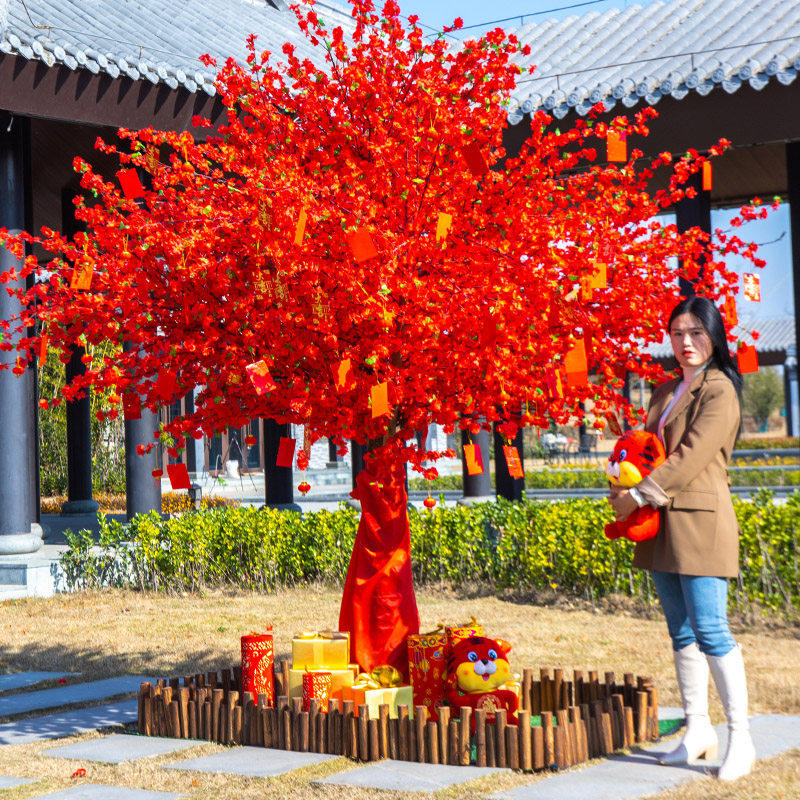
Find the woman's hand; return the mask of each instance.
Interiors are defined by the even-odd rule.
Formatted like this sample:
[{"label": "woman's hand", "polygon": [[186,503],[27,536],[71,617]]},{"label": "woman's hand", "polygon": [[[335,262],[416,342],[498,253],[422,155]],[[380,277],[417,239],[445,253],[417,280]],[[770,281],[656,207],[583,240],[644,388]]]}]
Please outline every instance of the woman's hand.
[{"label": "woman's hand", "polygon": [[637,503],[631,496],[627,489],[617,486],[612,486],[610,490],[609,501],[614,511],[617,520],[625,519],[639,507]]}]

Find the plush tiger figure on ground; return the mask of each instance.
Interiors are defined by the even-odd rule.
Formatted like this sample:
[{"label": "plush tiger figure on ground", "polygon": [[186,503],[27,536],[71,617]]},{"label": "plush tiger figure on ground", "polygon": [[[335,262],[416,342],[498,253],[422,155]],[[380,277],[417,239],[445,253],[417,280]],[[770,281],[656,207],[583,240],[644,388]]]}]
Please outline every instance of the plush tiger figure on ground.
[{"label": "plush tiger figure on ground", "polygon": [[[508,723],[517,724],[518,696],[510,689],[501,688],[511,677],[507,655],[511,648],[509,642],[482,637],[470,637],[454,644],[447,660],[448,688],[445,696],[450,706],[458,709],[465,707],[485,710],[487,722],[493,722],[498,709],[506,709]],[[472,721],[474,731],[474,715]]]},{"label": "plush tiger figure on ground", "polygon": [[[655,434],[644,431],[628,431],[618,440],[606,466],[606,473],[611,483],[626,488],[631,488],[637,484],[657,466],[665,460],[665,450],[661,441]],[[624,537],[636,542],[656,537],[659,526],[659,511],[645,504],[625,519],[612,522],[605,526],[605,536],[611,540]]]}]

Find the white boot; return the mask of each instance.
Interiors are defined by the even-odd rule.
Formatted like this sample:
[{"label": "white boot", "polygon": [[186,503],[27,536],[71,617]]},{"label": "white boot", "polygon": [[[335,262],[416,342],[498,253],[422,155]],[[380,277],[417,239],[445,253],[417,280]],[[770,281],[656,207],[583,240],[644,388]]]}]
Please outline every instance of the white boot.
[{"label": "white boot", "polygon": [[727,718],[729,735],[727,751],[718,774],[719,780],[734,780],[749,773],[755,760],[755,749],[749,732],[748,711],[748,696],[743,659],[741,653],[741,648],[737,645],[723,657],[708,656],[708,662]]},{"label": "white boot", "polygon": [[693,643],[678,651],[674,651],[675,668],[686,718],[686,729],[682,740],[676,749],[660,757],[660,764],[671,765],[690,764],[699,758],[716,759],[718,748],[718,741],[708,714],[708,688],[709,670],[708,663],[696,644]]}]

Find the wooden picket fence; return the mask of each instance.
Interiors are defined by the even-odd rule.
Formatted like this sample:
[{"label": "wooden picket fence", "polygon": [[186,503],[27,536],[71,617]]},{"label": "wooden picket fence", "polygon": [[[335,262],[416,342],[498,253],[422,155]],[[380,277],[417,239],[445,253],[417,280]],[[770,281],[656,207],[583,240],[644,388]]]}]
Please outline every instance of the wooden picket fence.
[{"label": "wooden picket fence", "polygon": [[[367,762],[388,758],[437,764],[495,766],[527,771],[566,767],[658,738],[657,691],[651,679],[626,673],[622,684],[617,683],[613,672],[606,672],[601,682],[598,672],[574,670],[572,680],[565,680],[562,669],[523,670],[518,725],[508,724],[505,710],[497,713],[494,723],[487,722],[485,712],[462,709],[460,719],[451,719],[449,707],[439,708],[439,721],[429,720],[425,706],[416,706],[412,719],[407,706],[398,706],[398,718],[389,718],[389,705],[380,706],[378,718],[370,718],[369,707],[361,704],[357,714],[352,701],[330,700],[328,713],[321,711],[319,700],[312,700],[307,711],[302,710],[302,698],[287,698],[288,662],[282,662],[275,670],[276,703],[268,706],[267,697],[240,691],[240,672],[238,668],[140,684],[138,726],[139,734],[212,741],[230,745],[245,745],[340,755]],[[531,716],[540,716],[541,726],[531,726]]]}]

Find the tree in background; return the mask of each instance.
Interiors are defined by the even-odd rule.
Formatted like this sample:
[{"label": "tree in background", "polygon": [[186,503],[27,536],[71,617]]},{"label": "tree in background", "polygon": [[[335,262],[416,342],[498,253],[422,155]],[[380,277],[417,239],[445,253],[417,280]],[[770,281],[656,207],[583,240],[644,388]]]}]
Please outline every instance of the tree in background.
[{"label": "tree in background", "polygon": [[778,370],[774,367],[765,367],[754,373],[745,375],[742,396],[743,413],[752,415],[757,431],[766,431],[771,414],[780,409],[784,401],[784,387]]},{"label": "tree in background", "polygon": [[[176,418],[158,432],[173,456],[191,438],[263,417],[305,426],[307,434],[296,463],[304,468],[310,443],[320,437],[369,443],[371,454],[357,484],[364,512],[345,597],[358,589],[364,602],[349,622],[362,666],[403,661],[404,635],[416,625],[410,574],[402,462],[435,478],[430,462],[440,456],[417,447],[413,436],[433,422],[475,433],[495,422],[510,440],[520,427],[583,419],[586,400],[592,400],[598,429],[619,410],[633,421],[638,413],[619,394],[626,370],[654,380],[662,373],[642,352],[662,335],[666,314],[679,298],[674,263],[699,292],[720,301],[737,281],[721,259],[733,250],[756,262],[755,247],[719,231],[713,243],[697,229],[684,233],[655,219],[656,214],[693,191],[684,184],[707,160],[693,151],[675,160],[667,152],[646,163],[634,146],[655,110],[600,122],[601,109],[562,132],[540,111],[518,156],[502,149],[508,99],[519,75],[517,39],[497,29],[452,51],[445,38],[427,39],[413,16],[406,26],[394,1],[376,13],[372,0],[351,0],[354,28],[328,30],[317,11],[296,9],[299,25],[322,56],[317,64],[299,59],[289,43],[278,60],[251,37],[246,65],[226,61],[217,83],[228,121],[215,131],[207,120],[194,120],[205,139],[184,133],[120,130],[121,143],[98,142],[99,150],[118,156],[122,170],[108,180],[82,160],[75,160],[85,195],[76,198],[76,214],[86,229],[70,238],[46,228],[37,236],[0,236],[16,253],[33,240],[54,255],[45,278],[33,256],[25,259],[23,271],[40,277],[26,297],[52,347],[64,354],[72,344],[119,344],[45,405],[92,390],[108,398],[101,419],[158,407],[199,386],[194,413]],[[40,337],[21,339],[18,370],[42,347]],[[647,187],[656,170],[669,170],[667,188],[650,195]],[[618,164],[605,158],[625,138],[629,151]],[[375,629],[379,638],[358,649]],[[765,213],[748,207],[742,217]]]}]

